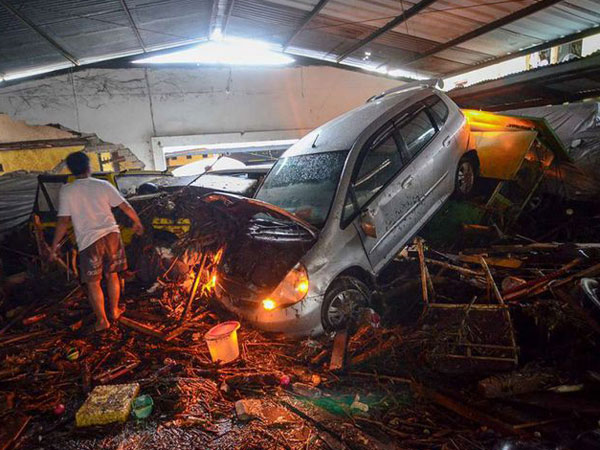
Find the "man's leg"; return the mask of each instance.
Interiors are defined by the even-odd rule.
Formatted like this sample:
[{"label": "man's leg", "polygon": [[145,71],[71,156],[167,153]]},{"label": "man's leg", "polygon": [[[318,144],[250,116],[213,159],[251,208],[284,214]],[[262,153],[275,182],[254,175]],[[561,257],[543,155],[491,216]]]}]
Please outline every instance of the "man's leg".
[{"label": "man's leg", "polygon": [[106,274],[106,281],[109,300],[110,315],[113,320],[117,320],[124,311],[124,309],[119,308],[120,292],[121,285],[118,273],[114,272]]},{"label": "man's leg", "polygon": [[96,322],[95,327],[96,331],[100,331],[106,329],[110,327],[110,323],[106,316],[104,304],[104,297],[100,283],[100,280],[96,280],[92,281],[87,281],[88,297],[93,310],[96,316]]},{"label": "man's leg", "polygon": [[109,311],[112,319],[116,321],[124,311],[124,309],[119,308],[119,303],[121,291],[121,283],[118,273],[127,270],[127,263],[123,244],[119,233],[114,232],[108,235],[103,238],[106,248],[106,259],[104,269],[109,300]]},{"label": "man's leg", "polygon": [[96,316],[96,322],[95,327],[96,331],[104,330],[111,326],[106,317],[104,302],[104,295],[101,288],[102,262],[102,248],[98,240],[91,245],[81,251],[79,256],[80,262],[80,273],[81,281],[87,285],[88,297],[91,306]]}]

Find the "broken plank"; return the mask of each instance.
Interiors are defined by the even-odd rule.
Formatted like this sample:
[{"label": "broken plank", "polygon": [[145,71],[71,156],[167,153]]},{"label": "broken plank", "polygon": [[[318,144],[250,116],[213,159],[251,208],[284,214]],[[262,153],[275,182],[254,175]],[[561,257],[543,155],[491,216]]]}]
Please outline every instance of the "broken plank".
[{"label": "broken plank", "polygon": [[105,384],[110,382],[129,372],[135,368],[140,365],[140,361],[134,361],[132,362],[107,371],[94,377],[94,380],[98,381],[101,384]]},{"label": "broken plank", "polygon": [[484,273],[480,271],[477,271],[459,266],[429,258],[425,258],[425,263],[436,265],[448,269],[458,272],[466,276],[475,276],[480,277],[484,275]]},{"label": "broken plank", "polygon": [[331,371],[339,371],[344,369],[345,363],[346,352],[349,339],[349,335],[348,330],[343,330],[337,332],[334,339],[333,349],[330,362],[329,369]]},{"label": "broken plank", "polygon": [[564,275],[570,270],[582,262],[581,258],[576,258],[558,270],[542,277],[527,282],[504,291],[502,293],[506,300],[510,300],[514,299],[516,295],[521,296],[523,291],[531,292],[540,287],[543,283],[551,281]]},{"label": "broken plank", "polygon": [[1,341],[0,342],[0,347],[4,346],[5,345],[12,344],[30,339],[31,338],[40,336],[49,333],[46,331],[38,331],[34,332],[20,335],[13,337],[9,337]]},{"label": "broken plank", "polygon": [[[522,266],[522,261],[518,259],[512,258],[488,257],[486,255],[485,259],[488,265],[496,267],[509,268],[518,268]],[[480,264],[480,259],[482,255],[471,255],[460,254],[458,257],[459,261],[469,263],[476,264]]]},{"label": "broken plank", "polygon": [[540,372],[530,373],[516,372],[491,376],[479,381],[478,386],[478,391],[486,398],[497,398],[508,397],[538,391],[558,381],[559,377],[554,373],[549,373],[545,370]]},{"label": "broken plank", "polygon": [[165,335],[164,334],[164,339],[167,343],[168,342],[174,339],[180,335],[188,329],[185,325],[181,325],[171,331]]},{"label": "broken plank", "polygon": [[123,315],[121,315],[118,320],[123,325],[138,332],[155,337],[160,339],[164,339],[164,334],[161,332],[147,325],[133,320],[128,318]]},{"label": "broken plank", "polygon": [[13,446],[22,434],[30,421],[31,417],[20,413],[15,414],[4,417],[0,426],[0,450],[6,450],[13,447]]},{"label": "broken plank", "polygon": [[373,359],[381,356],[388,352],[392,348],[398,343],[396,338],[393,335],[390,339],[381,345],[373,349],[352,357],[348,365],[351,366],[357,366],[365,363]]},{"label": "broken plank", "polygon": [[575,247],[577,249],[600,249],[600,243],[531,243],[533,244],[519,245],[521,244],[511,245],[493,245],[488,248],[477,248],[465,249],[464,253],[474,254],[481,253],[528,253],[538,251],[554,250],[566,245]]},{"label": "broken plank", "polygon": [[579,303],[579,302],[563,289],[559,288],[550,288],[551,293],[557,298],[570,305],[574,309],[581,320],[588,324],[595,333],[600,334],[600,325]]},{"label": "broken plank", "polygon": [[412,385],[418,393],[431,400],[443,407],[467,419],[480,424],[485,425],[501,433],[509,435],[518,435],[522,433],[511,425],[476,409],[466,404],[441,393],[418,384],[414,383]]}]

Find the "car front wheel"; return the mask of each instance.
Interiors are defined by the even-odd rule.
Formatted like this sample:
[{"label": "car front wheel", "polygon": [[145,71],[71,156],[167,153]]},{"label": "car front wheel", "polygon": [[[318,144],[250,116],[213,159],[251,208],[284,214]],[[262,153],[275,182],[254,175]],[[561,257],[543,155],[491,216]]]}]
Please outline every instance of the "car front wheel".
[{"label": "car front wheel", "polygon": [[323,326],[326,331],[333,331],[345,328],[349,323],[358,321],[362,309],[366,307],[370,304],[371,293],[368,287],[361,281],[356,278],[349,276],[341,276],[334,281],[330,286],[325,295],[322,307],[322,320]]}]

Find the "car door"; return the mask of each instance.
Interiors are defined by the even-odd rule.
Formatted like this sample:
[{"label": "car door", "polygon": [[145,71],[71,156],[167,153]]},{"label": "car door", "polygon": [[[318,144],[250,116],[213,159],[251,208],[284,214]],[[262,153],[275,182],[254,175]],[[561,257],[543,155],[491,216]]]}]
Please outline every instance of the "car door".
[{"label": "car door", "polygon": [[397,124],[399,133],[404,143],[405,158],[411,160],[417,157],[422,160],[419,175],[423,187],[422,208],[422,222],[426,221],[429,217],[446,199],[452,192],[454,187],[455,165],[451,148],[455,143],[455,139],[446,123],[449,113],[449,109],[438,95],[433,95],[423,100],[421,107],[414,115],[403,122]]},{"label": "car door", "polygon": [[410,236],[407,235],[418,221],[416,211],[423,193],[418,176],[420,161],[416,160],[406,164],[402,157],[401,146],[395,126],[390,122],[376,133],[363,148],[355,166],[346,202],[344,217],[354,217],[353,223],[361,237],[366,254],[374,271],[378,272],[395,254]]}]

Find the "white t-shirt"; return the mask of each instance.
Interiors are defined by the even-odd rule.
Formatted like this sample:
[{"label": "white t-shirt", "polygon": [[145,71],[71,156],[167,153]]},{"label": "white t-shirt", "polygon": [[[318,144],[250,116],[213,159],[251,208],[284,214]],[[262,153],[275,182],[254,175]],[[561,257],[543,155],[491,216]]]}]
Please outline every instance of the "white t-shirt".
[{"label": "white t-shirt", "polygon": [[106,181],[89,177],[87,178],[77,179],[72,183],[62,186],[60,190],[58,216],[70,216],[72,221],[79,251],[83,250],[107,234],[120,231],[111,209],[121,204],[125,200],[115,187]]}]

